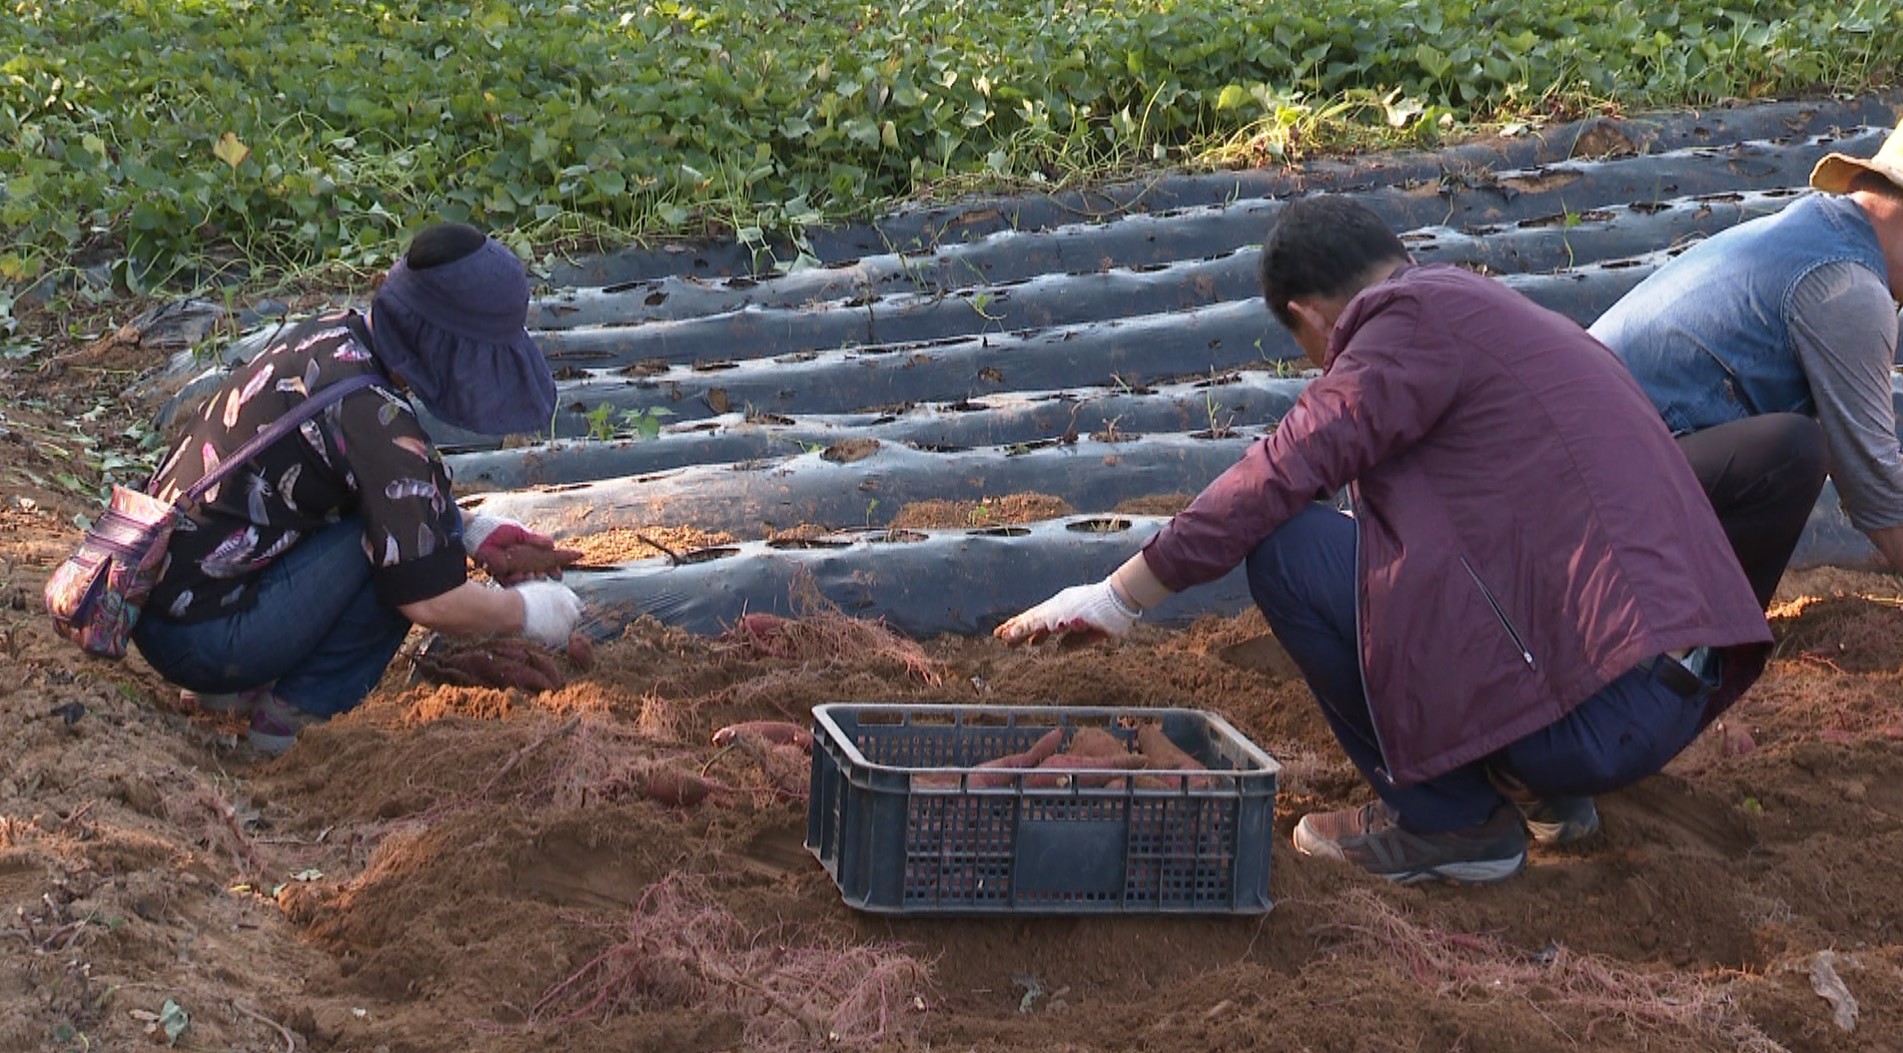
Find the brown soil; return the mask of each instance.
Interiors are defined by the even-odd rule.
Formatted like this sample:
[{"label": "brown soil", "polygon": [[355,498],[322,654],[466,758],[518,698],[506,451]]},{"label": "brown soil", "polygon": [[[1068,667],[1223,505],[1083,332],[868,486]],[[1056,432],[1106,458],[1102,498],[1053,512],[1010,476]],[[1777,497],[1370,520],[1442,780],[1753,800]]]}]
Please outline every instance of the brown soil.
[{"label": "brown soil", "polygon": [[1174,493],[1131,498],[1119,503],[1112,510],[1115,514],[1132,515],[1149,515],[1172,516],[1186,508],[1194,500],[1194,494]]},{"label": "brown soil", "polygon": [[[1080,650],[1008,651],[987,638],[928,641],[924,676],[913,654],[836,626],[810,639],[852,641],[837,652],[780,656],[643,622],[599,650],[595,671],[548,695],[411,685],[397,669],[359,710],[308,732],[285,758],[262,762],[239,743],[239,724],[188,712],[141,660],[90,661],[50,633],[38,589],[94,502],[63,489],[48,472],[94,472],[34,441],[1,438],[0,559],[0,742],[0,1050],[136,1050],[163,1038],[168,1001],[190,1017],[177,1049],[390,1051],[931,1049],[964,1050],[1662,1051],[1903,1050],[1903,875],[1903,649],[1895,579],[1824,571],[1788,580],[1775,623],[1782,648],[1760,688],[1665,773],[1603,800],[1605,832],[1579,848],[1537,851],[1526,875],[1494,888],[1395,888],[1286,847],[1299,815],[1368,798],[1254,614]],[[1217,711],[1286,764],[1275,822],[1271,912],[1263,917],[923,920],[857,915],[801,845],[806,818],[773,754],[712,748],[709,733],[739,719],[804,719],[815,702],[922,700],[1195,706]],[[3,427],[70,431],[116,375],[0,376],[14,392]],[[721,785],[697,808],[659,803],[657,788],[700,774]],[[1017,494],[984,503],[994,523],[1069,512]],[[915,525],[971,526],[969,505],[918,511]],[[1853,1031],[1833,1021],[1836,983],[1857,1002]]]},{"label": "brown soil", "polygon": [[684,552],[733,542],[733,535],[720,531],[708,531],[690,527],[653,527],[649,528],[612,528],[601,532],[562,537],[560,546],[580,550],[583,554],[580,563],[593,566],[608,565]]},{"label": "brown soil", "polygon": [[871,438],[853,438],[834,443],[820,452],[822,459],[836,463],[853,463],[871,456],[881,448],[879,440]]},{"label": "brown soil", "polygon": [[907,504],[899,510],[891,525],[901,529],[948,529],[1025,523],[1071,515],[1076,511],[1060,498],[1039,493],[1018,493],[997,497],[988,497],[977,500],[932,500]]}]

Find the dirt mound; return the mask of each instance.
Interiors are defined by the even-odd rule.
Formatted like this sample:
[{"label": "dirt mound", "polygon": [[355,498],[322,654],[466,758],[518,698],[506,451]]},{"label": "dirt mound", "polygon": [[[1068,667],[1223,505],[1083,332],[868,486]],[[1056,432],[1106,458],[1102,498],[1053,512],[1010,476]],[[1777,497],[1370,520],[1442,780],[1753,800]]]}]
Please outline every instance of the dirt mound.
[{"label": "dirt mound", "polygon": [[895,529],[974,528],[1032,522],[1074,514],[1075,510],[1061,499],[1044,494],[1018,493],[997,497],[988,497],[974,501],[933,500],[906,504],[893,518],[891,525]]},{"label": "dirt mound", "polygon": [[655,527],[645,529],[617,528],[565,537],[559,543],[564,547],[579,549],[583,554],[581,561],[584,565],[602,566],[690,551],[732,542],[735,538],[725,532],[701,530],[689,527]]}]

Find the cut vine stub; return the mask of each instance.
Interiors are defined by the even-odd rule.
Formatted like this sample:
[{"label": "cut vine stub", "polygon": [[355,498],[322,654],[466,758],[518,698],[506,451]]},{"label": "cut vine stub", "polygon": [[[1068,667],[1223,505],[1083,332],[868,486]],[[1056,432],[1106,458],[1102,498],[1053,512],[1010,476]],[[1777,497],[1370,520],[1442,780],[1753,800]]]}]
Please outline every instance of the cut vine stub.
[{"label": "cut vine stub", "polygon": [[728,558],[740,554],[740,548],[721,546],[688,550],[678,555],[679,564],[688,565],[707,563]]}]

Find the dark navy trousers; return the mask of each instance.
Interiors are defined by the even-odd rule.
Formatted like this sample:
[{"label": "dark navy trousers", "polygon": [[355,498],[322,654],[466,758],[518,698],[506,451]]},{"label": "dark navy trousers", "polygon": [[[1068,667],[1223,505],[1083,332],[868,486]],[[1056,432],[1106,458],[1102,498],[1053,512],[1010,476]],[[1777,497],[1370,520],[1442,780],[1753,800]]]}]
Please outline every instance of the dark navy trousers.
[{"label": "dark navy trousers", "polygon": [[1274,532],[1248,557],[1247,572],[1252,593],[1273,631],[1303,673],[1338,741],[1377,794],[1396,812],[1403,827],[1418,833],[1444,832],[1482,825],[1505,800],[1488,776],[1489,766],[1516,778],[1538,797],[1593,795],[1619,788],[1658,771],[1698,735],[1710,687],[1687,698],[1659,681],[1651,671],[1633,670],[1613,681],[1556,722],[1481,760],[1420,783],[1399,787],[1387,779],[1361,675],[1356,629],[1356,527],[1345,513],[1314,504]]},{"label": "dark navy trousers", "polygon": [[179,623],[148,615],[136,624],[133,638],[151,666],[173,684],[200,692],[236,692],[274,682],[273,695],[306,713],[328,717],[354,708],[378,682],[403,642],[411,624],[398,610],[380,601],[371,582],[373,567],[364,550],[362,521],[353,515],[300,540],[259,575],[256,604],[227,616],[194,623]]}]

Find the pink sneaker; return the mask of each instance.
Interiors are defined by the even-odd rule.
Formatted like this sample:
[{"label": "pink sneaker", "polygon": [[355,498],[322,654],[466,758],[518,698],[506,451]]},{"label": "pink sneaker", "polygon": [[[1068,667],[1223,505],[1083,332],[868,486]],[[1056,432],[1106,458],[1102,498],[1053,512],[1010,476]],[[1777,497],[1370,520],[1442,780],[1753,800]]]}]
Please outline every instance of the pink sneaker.
[{"label": "pink sneaker", "polygon": [[248,740],[255,749],[269,756],[277,756],[287,751],[294,745],[298,732],[306,727],[326,721],[327,717],[309,714],[266,692],[251,712]]},{"label": "pink sneaker", "polygon": [[231,716],[242,716],[251,713],[260,701],[269,694],[270,684],[240,692],[224,693],[202,693],[186,689],[180,691],[181,702],[205,712]]}]

